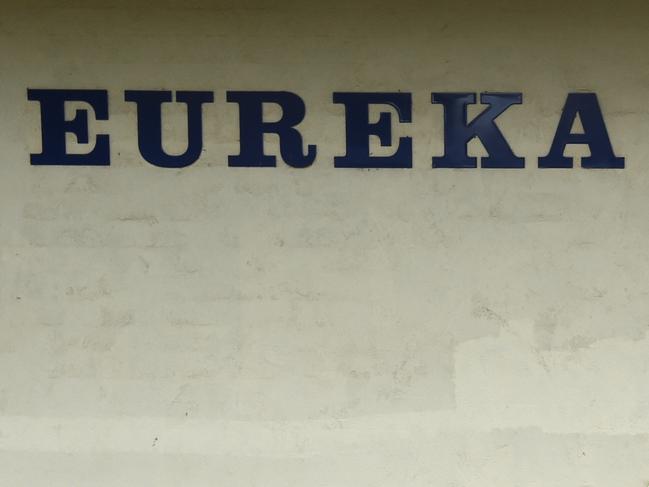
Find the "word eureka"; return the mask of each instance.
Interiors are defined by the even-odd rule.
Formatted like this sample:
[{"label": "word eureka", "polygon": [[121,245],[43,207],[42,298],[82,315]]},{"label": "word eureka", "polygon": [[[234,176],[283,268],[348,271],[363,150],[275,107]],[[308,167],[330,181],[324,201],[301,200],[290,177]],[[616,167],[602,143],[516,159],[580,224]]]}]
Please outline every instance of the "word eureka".
[{"label": "word eureka", "polygon": [[[176,91],[174,99],[172,91],[125,90],[124,101],[137,104],[138,147],[142,157],[153,165],[166,168],[183,168],[198,161],[203,145],[203,105],[214,101],[214,93],[209,91]],[[317,152],[316,144],[305,144],[298,127],[306,115],[305,103],[297,94],[285,91],[227,91],[226,102],[239,104],[240,152],[228,157],[228,165],[234,167],[276,167],[276,156],[264,153],[264,134],[278,135],[281,158],[290,167],[303,168],[313,165]],[[97,120],[109,120],[107,90],[27,89],[28,100],[40,102],[42,143],[42,153],[31,155],[31,165],[79,165],[100,166],[111,165],[109,134],[99,134],[90,141],[88,126],[89,109],[78,108],[70,121],[65,118],[65,107],[67,102],[83,102],[91,108]],[[382,111],[377,122],[370,121],[370,106],[393,106],[398,116],[398,123],[407,124],[412,122],[412,95],[404,92],[333,92],[332,102],[344,106],[345,114],[346,154],[334,157],[334,166],[338,168],[412,168],[412,137],[392,138],[392,111]],[[488,106],[469,122],[466,107],[476,103],[476,93],[432,93],[431,103],[442,105],[444,110],[444,155],[432,158],[432,168],[477,168],[477,158],[468,156],[467,145],[473,139],[478,137],[488,155],[480,160],[480,168],[524,168],[525,160],[515,154],[494,120],[510,107],[522,103],[522,93],[480,93],[480,103]],[[565,147],[574,143],[588,146],[591,155],[581,158],[581,167],[597,169],[609,168],[624,169],[624,159],[614,154],[597,96],[593,93],[570,93],[567,97],[548,153],[538,159],[538,168],[573,168],[573,159],[564,155]],[[187,105],[187,148],[183,154],[169,154],[163,149],[162,132],[162,104],[173,101]],[[79,144],[89,145],[87,153],[69,153],[66,148],[66,134],[75,136]],[[377,137],[382,147],[393,147],[392,155],[383,156],[371,155],[370,136]],[[281,110],[281,117],[275,121],[264,120],[263,109],[265,104],[276,104]],[[578,116],[584,131],[573,133],[573,126]]]}]

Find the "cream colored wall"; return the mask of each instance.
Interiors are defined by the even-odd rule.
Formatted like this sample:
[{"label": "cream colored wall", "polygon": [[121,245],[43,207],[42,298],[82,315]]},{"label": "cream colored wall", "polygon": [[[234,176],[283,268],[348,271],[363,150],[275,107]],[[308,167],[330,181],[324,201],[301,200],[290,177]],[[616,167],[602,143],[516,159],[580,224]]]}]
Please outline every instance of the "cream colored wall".
[{"label": "cream colored wall", "polygon": [[[413,2],[252,2],[5,2],[0,19],[0,413],[0,486],[303,486],[480,486],[643,487],[649,480],[649,111],[648,12],[640,3]],[[442,154],[442,108],[430,104],[430,91],[523,91],[524,105],[509,109],[499,122],[514,150],[528,159],[526,170],[431,170],[430,157]],[[228,169],[226,155],[238,153],[237,107],[224,101],[227,89],[288,90],[301,94],[308,108],[301,132],[320,151],[311,169]],[[111,168],[30,167],[29,154],[40,150],[39,106],[26,98],[26,88],[108,88],[111,119],[92,128],[111,135]],[[330,101],[335,90],[413,92],[414,121],[395,132],[414,138],[414,169],[369,171],[333,169],[332,158],[344,153],[344,110]],[[123,102],[123,89],[214,89],[216,102],[205,107],[205,153],[194,166],[180,171],[155,168],[142,161],[137,151],[134,105]],[[536,157],[547,153],[567,92],[584,90],[598,93],[615,150],[628,161],[624,171],[537,170]],[[183,149],[183,111],[170,107],[164,132],[169,149]]]}]

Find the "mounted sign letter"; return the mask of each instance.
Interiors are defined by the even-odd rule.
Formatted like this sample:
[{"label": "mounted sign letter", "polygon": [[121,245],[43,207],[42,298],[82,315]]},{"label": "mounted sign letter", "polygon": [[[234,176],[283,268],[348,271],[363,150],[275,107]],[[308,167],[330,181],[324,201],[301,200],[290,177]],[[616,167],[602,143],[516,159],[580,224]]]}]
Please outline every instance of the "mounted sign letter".
[{"label": "mounted sign letter", "polygon": [[397,110],[399,122],[410,123],[412,118],[412,99],[410,93],[350,93],[334,92],[333,97],[334,103],[344,104],[346,116],[346,155],[341,157],[335,157],[334,164],[336,168],[412,168],[412,139],[408,137],[403,137],[399,139],[396,151],[392,156],[372,156],[370,152],[369,137],[373,135],[378,137],[382,146],[386,147],[392,145],[392,137],[391,114],[387,112],[381,112],[378,122],[369,123],[369,104],[377,104],[390,105]]},{"label": "mounted sign letter", "polygon": [[202,104],[214,102],[213,92],[176,91],[176,102],[187,103],[188,129],[188,142],[186,151],[179,155],[170,155],[165,152],[162,146],[162,132],[161,105],[172,101],[172,91],[144,91],[126,90],[124,100],[137,103],[138,135],[138,144],[141,155],[148,162],[155,166],[167,168],[181,168],[193,164],[199,157],[203,148],[202,119]]},{"label": "mounted sign letter", "polygon": [[42,149],[41,154],[31,154],[31,165],[76,165],[101,166],[110,165],[109,135],[97,135],[94,147],[90,152],[83,154],[68,154],[66,148],[66,134],[70,133],[75,135],[79,144],[89,144],[88,117],[88,109],[78,109],[72,120],[65,120],[65,102],[84,102],[91,106],[94,111],[97,120],[108,120],[108,96],[106,90],[69,90],[47,89],[27,89],[28,100],[40,101],[41,113]]},{"label": "mounted sign letter", "polygon": [[[291,92],[251,91],[229,91],[226,98],[228,102],[238,103],[240,114],[240,154],[228,156],[229,166],[240,167],[276,167],[276,156],[264,154],[263,134],[272,133],[279,135],[280,154],[285,163],[296,168],[303,168],[309,166],[314,162],[316,155],[316,145],[308,145],[306,155],[304,155],[302,136],[295,127],[304,119],[306,109],[303,100],[297,95]],[[274,103],[280,106],[282,110],[282,116],[280,120],[275,122],[263,122],[263,103]]]},{"label": "mounted sign letter", "polygon": [[445,151],[443,157],[433,157],[433,168],[477,168],[477,158],[468,156],[467,145],[473,138],[478,137],[489,155],[481,160],[481,168],[524,168],[524,159],[515,155],[495,122],[496,118],[512,105],[522,103],[522,93],[481,93],[480,98],[480,103],[490,105],[469,123],[467,121],[467,105],[475,103],[476,98],[474,93],[433,93],[431,99],[434,104],[439,103],[444,106],[444,137]]}]

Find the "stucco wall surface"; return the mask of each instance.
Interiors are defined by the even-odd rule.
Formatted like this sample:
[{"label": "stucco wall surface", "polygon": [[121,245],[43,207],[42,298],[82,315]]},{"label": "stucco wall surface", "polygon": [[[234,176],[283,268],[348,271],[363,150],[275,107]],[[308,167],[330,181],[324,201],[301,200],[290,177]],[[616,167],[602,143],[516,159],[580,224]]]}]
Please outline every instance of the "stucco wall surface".
[{"label": "stucco wall surface", "polygon": [[[649,479],[649,12],[642,2],[537,2],[333,1],[39,2],[2,2],[0,33],[0,486],[444,487],[645,487]],[[523,102],[497,120],[515,152],[527,158],[524,170],[432,170],[430,157],[443,154],[442,107],[430,104],[431,91],[523,92]],[[226,90],[287,90],[300,94],[308,109],[300,129],[306,141],[319,147],[312,168],[228,168],[226,156],[238,153],[238,109],[225,101]],[[110,120],[91,123],[91,134],[110,133],[112,162],[110,167],[32,167],[28,156],[41,150],[39,104],[27,100],[26,88],[103,88],[109,91]],[[406,91],[413,95],[413,123],[395,126],[394,135],[413,137],[414,167],[408,170],[335,170],[332,159],[345,151],[344,109],[331,100],[333,91]],[[124,101],[124,89],[214,90],[215,102],[204,108],[204,151],[198,163],[180,171],[152,167],[138,155],[135,106]],[[615,152],[627,158],[625,170],[538,170],[535,158],[547,153],[568,92],[597,92]],[[177,105],[165,107],[164,139],[169,151],[182,151],[186,138],[185,112]],[[269,136],[267,150],[277,155],[277,139]],[[479,143],[470,143],[473,155],[485,154]],[[569,154],[580,156],[588,151],[570,147]]]}]

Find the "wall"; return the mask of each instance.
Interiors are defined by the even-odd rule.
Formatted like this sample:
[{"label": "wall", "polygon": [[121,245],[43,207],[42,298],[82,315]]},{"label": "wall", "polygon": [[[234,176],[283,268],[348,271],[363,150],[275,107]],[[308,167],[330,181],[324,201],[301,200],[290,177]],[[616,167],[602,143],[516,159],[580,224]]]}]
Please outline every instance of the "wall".
[{"label": "wall", "polygon": [[[13,486],[544,486],[644,486],[649,480],[649,252],[649,136],[648,12],[641,2],[394,2],[200,1],[30,1],[5,3],[0,21],[1,96],[0,127],[0,485]],[[509,109],[498,121],[515,151],[526,158],[525,170],[432,170],[430,157],[442,154],[442,108],[430,104],[430,91],[521,91],[525,104]],[[228,169],[227,156],[238,152],[237,105],[225,103],[225,91],[232,90],[291,90],[304,98],[308,114],[300,128],[307,142],[318,144],[318,158],[311,168]],[[107,88],[111,120],[92,124],[92,131],[111,134],[111,167],[31,167],[28,154],[40,151],[39,105],[26,98],[26,88]],[[331,102],[332,91],[405,91],[413,93],[413,123],[395,127],[395,134],[414,137],[413,170],[334,170],[333,157],[344,153],[344,110]],[[123,101],[123,89],[215,90],[215,103],[204,108],[205,147],[200,161],[185,170],[164,170],[145,163],[137,151],[135,107]],[[616,153],[626,157],[626,170],[538,170],[535,158],[547,154],[567,92],[597,92]],[[185,113],[175,105],[165,110],[165,142],[169,150],[183,150]],[[268,137],[268,152],[277,154],[277,139]],[[470,144],[474,155],[485,154],[479,143]],[[570,147],[569,154],[583,156],[588,150]]]}]

